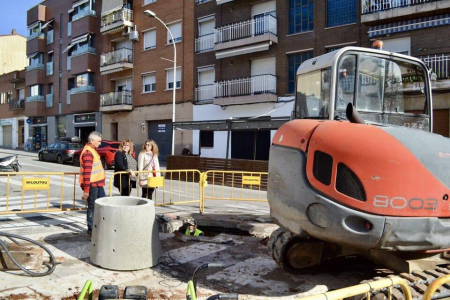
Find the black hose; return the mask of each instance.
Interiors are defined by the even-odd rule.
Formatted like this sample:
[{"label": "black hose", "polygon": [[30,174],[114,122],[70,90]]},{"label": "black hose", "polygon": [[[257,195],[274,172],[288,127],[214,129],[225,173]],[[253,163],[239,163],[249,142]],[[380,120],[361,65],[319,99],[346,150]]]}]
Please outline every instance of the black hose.
[{"label": "black hose", "polygon": [[51,266],[49,270],[43,273],[34,272],[29,270],[25,268],[13,258],[6,245],[1,239],[0,241],[0,245],[11,260],[17,267],[29,275],[33,277],[39,277],[46,276],[50,274],[55,270],[56,266],[56,262],[54,256],[48,248],[34,240],[21,236],[13,234],[6,233],[4,232],[0,232],[0,237],[5,237],[13,241],[14,243],[19,244],[15,239],[27,241],[40,247],[46,251],[49,254]]}]

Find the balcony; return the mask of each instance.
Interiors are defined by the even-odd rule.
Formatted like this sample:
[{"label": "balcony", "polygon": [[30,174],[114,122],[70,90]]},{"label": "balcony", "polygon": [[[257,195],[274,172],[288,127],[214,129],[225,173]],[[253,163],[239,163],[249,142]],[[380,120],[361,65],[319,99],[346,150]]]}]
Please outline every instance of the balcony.
[{"label": "balcony", "polygon": [[25,108],[25,99],[11,99],[9,102],[9,109],[12,110],[21,110]]},{"label": "balcony", "polygon": [[33,117],[44,116],[45,114],[45,105],[44,96],[38,95],[36,96],[31,96],[26,98],[25,113],[25,115],[29,117]]},{"label": "balcony", "polygon": [[31,102],[40,101],[44,101],[44,96],[40,95],[36,95],[34,96],[30,96],[26,98],[26,102],[28,103]]},{"label": "balcony", "polygon": [[133,11],[129,9],[123,8],[119,8],[119,9],[111,12],[102,16],[100,32],[104,34],[110,33],[114,33],[120,31],[125,27],[133,27]]},{"label": "balcony", "polygon": [[38,69],[45,69],[45,65],[42,63],[34,63],[34,64],[27,66],[26,71],[30,71]]},{"label": "balcony", "polygon": [[387,20],[397,18],[399,19],[405,16],[422,16],[427,12],[435,14],[442,12],[446,9],[450,8],[450,4],[449,1],[429,0],[362,0],[361,4],[362,6],[362,14],[361,19],[362,23],[367,23],[381,21],[385,22]]},{"label": "balcony", "polygon": [[99,110],[99,97],[97,93],[95,93],[95,87],[90,86],[83,90],[79,88],[71,90],[70,99],[68,99],[70,107],[67,113],[77,113],[97,111]]},{"label": "balcony", "polygon": [[38,63],[40,64],[36,64],[28,66],[26,70],[25,77],[25,81],[27,86],[30,86],[38,84],[44,84],[46,75],[45,66],[46,65]]},{"label": "balcony", "polygon": [[265,16],[244,21],[223,26],[215,29],[215,44],[214,49],[216,52],[216,57],[217,59],[268,50],[270,45],[273,43],[278,43],[277,30],[277,18],[270,15],[265,15]]},{"label": "balcony", "polygon": [[72,95],[79,93],[91,92],[95,92],[95,86],[90,86],[84,86],[73,88],[70,90]]},{"label": "balcony", "polygon": [[72,34],[72,23],[70,22],[68,22],[68,28],[67,35],[69,38]]},{"label": "balcony", "polygon": [[210,84],[208,85],[202,85],[196,88],[195,89],[195,101],[200,101],[198,102],[205,101],[213,101],[216,95],[216,84]]},{"label": "balcony", "polygon": [[263,75],[257,75],[246,78],[234,79],[219,82],[215,82],[216,92],[214,103],[215,104],[223,106],[241,104],[247,104],[265,102],[277,102],[276,88],[277,82],[276,76],[271,74],[267,74]]},{"label": "balcony", "polygon": [[53,66],[54,66],[53,62],[48,62],[46,65],[46,76],[50,76],[54,74],[54,70]]},{"label": "balcony", "polygon": [[52,30],[50,31],[48,31],[47,34],[47,45],[53,43],[54,41],[54,31]]},{"label": "balcony", "polygon": [[113,92],[107,93],[100,95],[100,112],[104,112],[131,111],[133,109],[133,105],[132,92],[130,91],[122,91],[120,92]]},{"label": "balcony", "polygon": [[[92,56],[93,52],[89,50],[90,51],[84,51],[75,56],[71,56],[71,71],[70,69],[71,74],[75,75],[76,74],[80,74],[88,72],[91,72],[99,69],[99,60],[97,55],[93,55]],[[84,54],[86,55],[81,55]]]},{"label": "balcony", "polygon": [[201,36],[195,39],[195,52],[197,53],[210,51],[214,50],[214,33],[212,33],[207,35]]},{"label": "balcony", "polygon": [[39,52],[45,52],[46,48],[46,41],[44,33],[37,35],[36,38],[30,39],[27,42],[26,47],[26,51],[27,55],[34,54],[32,53]]},{"label": "balcony", "polygon": [[431,55],[420,57],[420,59],[426,63],[428,67],[432,70],[432,90],[446,90],[450,89],[450,54],[437,54],[435,55]]},{"label": "balcony", "polygon": [[87,9],[86,9],[73,16],[72,21],[72,22],[87,16],[96,16],[96,11]]},{"label": "balcony", "polygon": [[50,108],[53,107],[53,94],[48,94],[45,96],[46,108]]},{"label": "balcony", "polygon": [[118,50],[106,53],[101,55],[100,68],[101,75],[103,75],[111,73],[133,68],[133,53],[132,49],[124,48]]}]

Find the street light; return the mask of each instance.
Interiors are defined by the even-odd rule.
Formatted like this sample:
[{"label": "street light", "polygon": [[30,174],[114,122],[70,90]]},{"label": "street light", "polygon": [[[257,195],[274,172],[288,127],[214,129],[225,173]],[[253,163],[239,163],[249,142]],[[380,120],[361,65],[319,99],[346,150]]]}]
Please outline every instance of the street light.
[{"label": "street light", "polygon": [[163,25],[167,30],[172,40],[172,42],[174,49],[174,57],[173,64],[174,62],[173,73],[173,100],[172,121],[172,145],[171,154],[174,155],[175,133],[174,127],[175,119],[175,115],[176,93],[176,62],[177,58],[176,53],[176,47],[174,38],[171,31],[170,30],[167,26],[161,19],[157,17],[155,13],[150,10],[144,10],[144,15],[148,16],[148,17],[157,19],[157,20],[163,24]]}]

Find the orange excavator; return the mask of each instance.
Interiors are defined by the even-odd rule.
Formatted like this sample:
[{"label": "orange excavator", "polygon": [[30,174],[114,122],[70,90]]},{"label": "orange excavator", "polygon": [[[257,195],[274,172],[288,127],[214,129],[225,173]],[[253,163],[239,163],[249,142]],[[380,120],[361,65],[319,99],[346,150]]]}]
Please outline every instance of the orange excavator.
[{"label": "orange excavator", "polygon": [[433,133],[433,116],[430,71],[422,61],[416,58],[383,50],[355,47],[347,47],[306,61],[297,70],[296,95],[292,120],[280,127],[274,136],[270,150],[268,192],[271,217],[280,227],[269,239],[268,246],[275,261],[284,269],[295,272],[321,263],[335,257],[353,254],[361,254],[398,272],[409,272],[413,269],[423,269],[426,256],[430,265],[436,266],[441,260],[436,258],[436,254],[445,254],[450,245],[450,139]]}]

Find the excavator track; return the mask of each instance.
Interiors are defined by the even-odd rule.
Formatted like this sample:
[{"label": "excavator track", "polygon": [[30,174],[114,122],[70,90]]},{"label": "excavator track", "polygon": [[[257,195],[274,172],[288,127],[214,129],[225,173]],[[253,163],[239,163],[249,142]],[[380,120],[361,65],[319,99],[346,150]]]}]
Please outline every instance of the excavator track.
[{"label": "excavator track", "polygon": [[[421,271],[414,271],[411,273],[400,273],[398,276],[404,279],[408,283],[413,300],[422,300],[425,292],[430,284],[439,277],[450,274],[450,264],[442,265],[433,269]],[[432,299],[441,299],[450,297],[450,284],[445,284],[439,288],[433,296]],[[372,299],[381,300],[388,299],[388,288],[380,290],[374,291],[370,294]],[[392,298],[398,300],[406,299],[405,298],[399,286],[394,286],[392,289]],[[368,283],[374,281],[391,277],[396,275],[390,275],[386,277],[375,277],[371,280],[365,280],[360,283]],[[357,299],[364,299],[365,295],[362,296]]]}]

